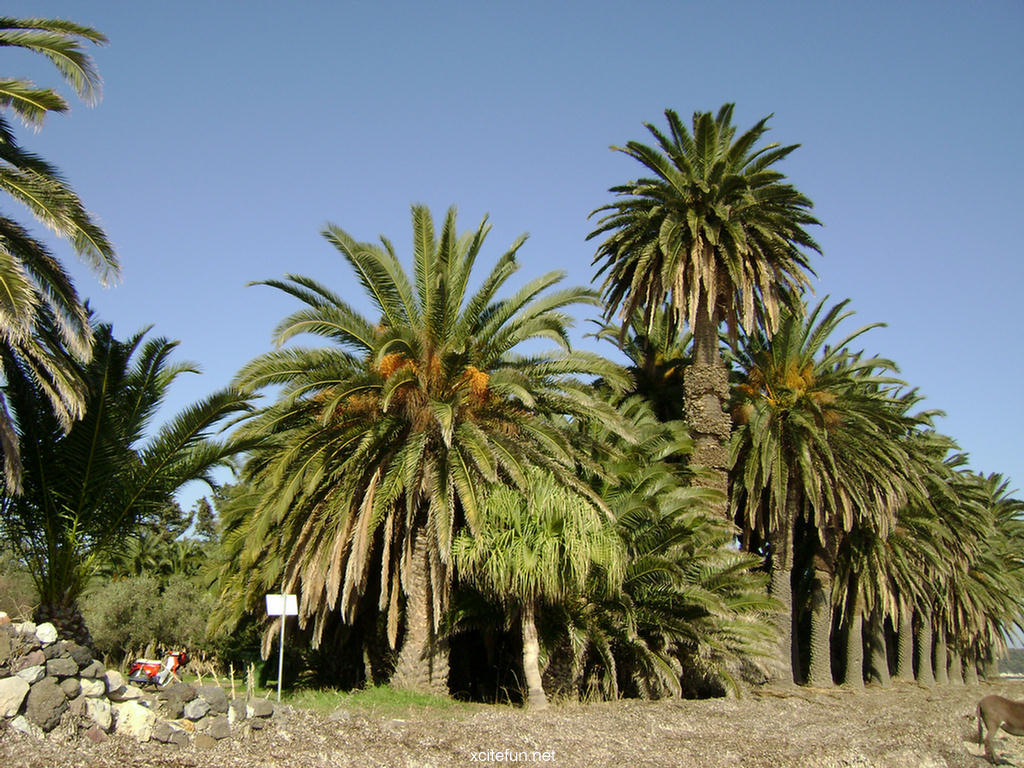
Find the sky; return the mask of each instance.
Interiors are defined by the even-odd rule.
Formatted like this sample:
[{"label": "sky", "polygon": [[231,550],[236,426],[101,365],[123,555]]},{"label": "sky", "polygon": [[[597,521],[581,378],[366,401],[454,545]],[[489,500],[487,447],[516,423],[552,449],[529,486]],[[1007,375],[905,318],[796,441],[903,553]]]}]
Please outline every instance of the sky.
[{"label": "sky", "polygon": [[[643,123],[663,124],[666,107],[685,117],[735,102],[734,122],[742,131],[771,114],[769,140],[802,145],[778,167],[815,205],[822,256],[812,255],[814,298],[849,299],[855,314],[843,328],[885,322],[862,338],[864,350],[896,361],[905,380],[925,396],[924,407],[945,411],[938,428],[956,439],[976,471],[1003,473],[1015,489],[1024,485],[1024,366],[1021,337],[1024,290],[1024,152],[1024,1],[958,2],[533,2],[174,1],[6,0],[4,15],[67,18],[102,30],[111,44],[91,51],[105,84],[102,102],[49,118],[40,132],[19,131],[22,144],[58,166],[109,234],[124,265],[121,283],[104,289],[66,246],[53,246],[98,314],[121,338],[152,324],[154,334],[180,340],[179,359],[196,361],[204,373],[178,382],[166,414],[228,384],[242,364],[271,348],[271,329],[298,304],[285,295],[247,283],[299,272],[319,280],[369,312],[357,281],[319,231],[330,221],[364,242],[385,234],[403,255],[411,252],[410,205],[425,202],[438,218],[456,204],[461,230],[474,228],[486,214],[493,227],[480,259],[490,265],[521,232],[531,236],[520,252],[522,281],[553,269],[565,269],[567,286],[593,283],[590,212],[612,199],[607,189],[641,175],[638,163],[609,147],[650,138]],[[56,87],[61,81],[44,60],[22,51],[2,49],[0,72]],[[574,339],[612,356],[613,348],[585,337],[591,315],[580,313]]]}]

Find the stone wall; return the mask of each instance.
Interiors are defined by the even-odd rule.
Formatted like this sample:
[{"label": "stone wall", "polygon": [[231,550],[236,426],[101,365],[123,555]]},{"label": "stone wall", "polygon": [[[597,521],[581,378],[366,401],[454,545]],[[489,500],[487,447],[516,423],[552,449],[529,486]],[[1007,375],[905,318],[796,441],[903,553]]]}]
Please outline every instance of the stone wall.
[{"label": "stone wall", "polygon": [[60,639],[53,624],[13,623],[0,623],[0,729],[8,727],[40,737],[59,728],[62,734],[102,742],[112,733],[125,734],[140,741],[153,740],[175,746],[210,746],[217,741],[265,728],[273,714],[273,704],[264,698],[233,699],[219,686],[174,682],[162,688],[147,685],[145,689],[128,684],[117,670],[107,670],[88,648]]}]

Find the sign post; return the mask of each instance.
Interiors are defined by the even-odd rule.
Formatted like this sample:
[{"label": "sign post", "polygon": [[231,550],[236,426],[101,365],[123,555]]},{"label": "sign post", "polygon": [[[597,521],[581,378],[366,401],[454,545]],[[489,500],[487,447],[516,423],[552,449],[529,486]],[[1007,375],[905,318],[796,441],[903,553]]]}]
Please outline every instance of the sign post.
[{"label": "sign post", "polygon": [[282,686],[285,625],[286,616],[298,615],[297,599],[295,594],[267,594],[266,598],[267,616],[280,616],[279,665],[277,687],[277,701],[280,702]]}]

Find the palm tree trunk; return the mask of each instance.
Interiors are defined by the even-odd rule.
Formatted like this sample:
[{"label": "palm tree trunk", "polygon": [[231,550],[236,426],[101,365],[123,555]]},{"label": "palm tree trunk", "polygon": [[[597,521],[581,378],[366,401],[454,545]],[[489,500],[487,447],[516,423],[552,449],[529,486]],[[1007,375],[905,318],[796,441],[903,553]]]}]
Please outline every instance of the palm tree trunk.
[{"label": "palm tree trunk", "polygon": [[900,611],[897,632],[897,645],[895,678],[902,681],[909,682],[914,681],[913,664],[914,647],[913,618],[913,608],[904,606]]},{"label": "palm tree trunk", "polygon": [[446,642],[436,636],[434,626],[427,539],[425,532],[420,531],[414,539],[409,570],[405,577],[406,599],[406,627],[405,634],[391,683],[393,687],[447,696],[448,651]]},{"label": "palm tree trunk", "polygon": [[890,676],[884,626],[884,620],[880,609],[876,608],[871,614],[869,624],[869,679],[884,688],[889,687],[890,683]]},{"label": "palm tree trunk", "polygon": [[783,606],[776,616],[779,644],[778,658],[781,664],[783,671],[775,682],[791,685],[796,679],[797,671],[793,662],[795,654],[793,624],[793,600],[791,579],[792,561],[792,526],[786,524],[783,530],[773,531],[768,538],[770,552],[769,563],[769,594]]},{"label": "palm tree trunk", "polygon": [[819,541],[812,561],[813,575],[811,598],[811,610],[808,685],[821,688],[830,687],[834,684],[831,666],[831,647],[832,605],[831,601],[832,583],[832,575],[828,553]]},{"label": "palm tree trunk", "polygon": [[729,516],[727,475],[729,458],[727,445],[731,430],[731,418],[724,408],[729,396],[728,373],[722,359],[719,347],[717,318],[709,318],[703,294],[698,305],[696,325],[693,329],[694,343],[694,362],[684,371],[684,415],[694,441],[694,449],[690,462],[705,469],[707,474],[694,479],[697,486],[714,488],[722,492],[724,500],[717,509],[724,518]]},{"label": "palm tree trunk", "polygon": [[857,578],[853,577],[850,581],[849,589],[852,599],[848,624],[846,643],[846,660],[844,672],[844,686],[856,689],[864,688],[863,667],[863,598],[860,591]]},{"label": "palm tree trunk", "polygon": [[935,680],[937,684],[944,685],[948,684],[949,680],[948,675],[948,655],[946,637],[946,633],[944,627],[940,626],[935,630],[934,657],[934,668]]},{"label": "palm tree trunk", "polygon": [[962,686],[964,684],[963,667],[964,669],[963,660],[958,650],[952,649],[949,654],[949,684]]},{"label": "palm tree trunk", "polygon": [[523,603],[521,615],[523,665],[528,691],[527,704],[530,709],[542,710],[548,708],[548,701],[543,686],[539,663],[540,651],[537,630],[535,622],[535,603],[531,598]]},{"label": "palm tree trunk", "polygon": [[972,651],[969,651],[965,658],[965,685],[979,685],[979,680],[976,659]]},{"label": "palm tree trunk", "polygon": [[982,663],[982,674],[985,680],[991,682],[999,677],[999,666],[998,659],[992,651],[987,651]]},{"label": "palm tree trunk", "polygon": [[93,647],[93,640],[76,600],[65,603],[60,601],[48,602],[41,602],[33,613],[33,621],[38,624],[49,622],[53,624],[57,631],[60,638],[91,648]]},{"label": "palm tree trunk", "polygon": [[934,669],[932,659],[933,632],[932,627],[932,613],[930,605],[927,605],[918,612],[919,628],[916,636],[917,642],[916,654],[918,662],[916,679],[918,683],[925,686],[933,686],[935,682]]}]

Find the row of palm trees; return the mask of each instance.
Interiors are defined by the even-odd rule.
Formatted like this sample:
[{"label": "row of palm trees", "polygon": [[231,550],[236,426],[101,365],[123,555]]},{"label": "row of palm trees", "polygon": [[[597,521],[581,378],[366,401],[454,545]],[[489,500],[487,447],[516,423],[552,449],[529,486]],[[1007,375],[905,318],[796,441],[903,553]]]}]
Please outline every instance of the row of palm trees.
[{"label": "row of palm trees", "polygon": [[[19,224],[0,218],[2,413],[4,477],[0,529],[38,581],[40,618],[53,618],[88,638],[76,605],[91,576],[167,509],[181,485],[242,456],[240,480],[220,502],[220,545],[209,575],[219,603],[210,624],[226,632],[257,614],[266,591],[298,592],[303,638],[312,646],[335,645],[359,666],[361,678],[447,694],[452,642],[479,650],[492,666],[521,657],[513,676],[531,706],[545,707],[548,691],[577,696],[674,695],[735,689],[739,680],[772,678],[821,686],[915,676],[922,681],[969,678],[999,655],[1024,599],[1020,511],[1001,478],[972,475],[889,361],[852,349],[873,325],[836,338],[847,304],[804,306],[810,269],[812,206],[775,167],[797,147],[763,143],[768,117],[737,137],[730,104],[715,113],[696,113],[689,126],[667,110],[667,132],[648,124],[656,146],[629,141],[622,149],[650,174],[611,189],[615,201],[594,212],[600,291],[563,287],[556,271],[512,289],[521,237],[481,273],[477,265],[490,226],[459,232],[454,208],[438,223],[422,205],[412,208],[413,253],[408,273],[389,241],[362,243],[332,224],[322,233],[354,272],[374,311],[370,317],[313,278],[294,274],[259,284],[290,294],[302,305],[275,329],[275,349],[246,364],[230,387],[187,409],[148,438],[148,426],[174,378],[192,368],[169,361],[173,343],[138,334],[123,342],[89,316],[59,263]],[[0,125],[0,184],[43,219],[103,273],[116,274],[114,252],[56,170],[18,147],[6,121]],[[98,32],[66,22],[0,19],[0,43],[42,52],[87,99],[99,83],[79,41],[103,42]],[[633,363],[629,369],[568,343],[574,310],[603,309],[597,337],[614,341]],[[50,90],[5,80],[2,105],[30,124],[67,106]],[[213,430],[231,416],[242,417],[228,438],[213,440]],[[278,632],[272,625],[263,636],[265,653]]]}]

